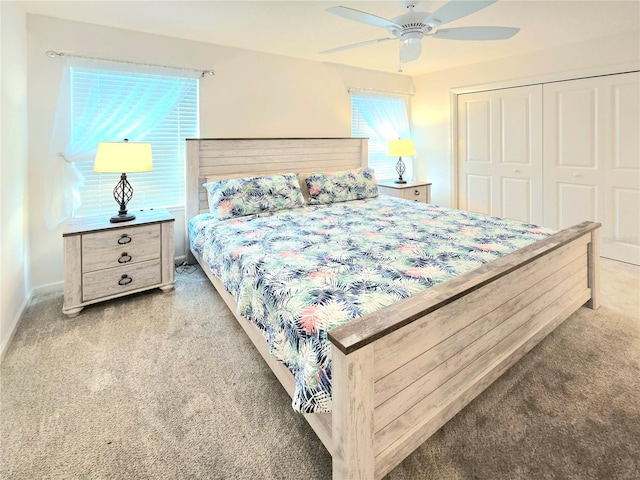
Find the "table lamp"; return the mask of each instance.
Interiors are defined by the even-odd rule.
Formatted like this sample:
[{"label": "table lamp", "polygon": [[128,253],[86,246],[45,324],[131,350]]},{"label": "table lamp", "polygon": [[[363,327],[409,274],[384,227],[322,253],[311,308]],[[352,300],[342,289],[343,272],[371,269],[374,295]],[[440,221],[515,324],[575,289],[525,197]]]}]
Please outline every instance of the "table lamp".
[{"label": "table lamp", "polygon": [[388,140],[387,145],[387,156],[398,156],[399,158],[395,168],[399,176],[395,183],[402,184],[408,183],[402,178],[406,168],[401,156],[411,156],[415,155],[415,148],[413,140],[409,139],[395,139],[393,140]]},{"label": "table lamp", "polygon": [[120,173],[121,177],[112,194],[119,206],[119,213],[109,219],[111,223],[125,222],[135,219],[135,215],[127,213],[126,206],[133,196],[133,189],[127,179],[127,173],[152,171],[152,151],[150,143],[130,142],[126,139],[122,142],[101,142],[98,147],[93,169],[95,172],[108,173]]}]

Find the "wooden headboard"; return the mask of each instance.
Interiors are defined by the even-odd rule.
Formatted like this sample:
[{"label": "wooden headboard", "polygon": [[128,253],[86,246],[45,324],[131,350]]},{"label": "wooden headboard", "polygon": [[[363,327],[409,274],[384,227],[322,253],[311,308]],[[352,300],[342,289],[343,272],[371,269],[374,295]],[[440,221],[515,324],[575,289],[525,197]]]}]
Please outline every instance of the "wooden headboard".
[{"label": "wooden headboard", "polygon": [[[186,196],[186,222],[199,213],[208,210],[206,190],[202,187],[207,177],[220,179],[288,173],[341,171],[366,166],[368,159],[368,138],[260,138],[254,139],[236,138],[234,139],[187,139]],[[186,248],[189,249],[188,228],[186,228]]]}]

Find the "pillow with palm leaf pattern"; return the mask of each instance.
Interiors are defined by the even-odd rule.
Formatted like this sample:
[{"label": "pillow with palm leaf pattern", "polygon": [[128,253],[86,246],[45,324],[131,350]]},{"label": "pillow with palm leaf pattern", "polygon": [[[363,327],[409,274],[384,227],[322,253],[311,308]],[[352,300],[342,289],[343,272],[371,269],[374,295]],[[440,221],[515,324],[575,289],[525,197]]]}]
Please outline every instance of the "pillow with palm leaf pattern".
[{"label": "pillow with palm leaf pattern", "polygon": [[376,180],[374,170],[370,168],[362,168],[356,171],[350,171],[327,173],[313,173],[307,176],[305,180],[309,195],[309,204],[325,204],[376,197],[378,196],[378,189]]},{"label": "pillow with palm leaf pattern", "polygon": [[288,174],[220,180],[204,183],[203,187],[207,190],[209,207],[211,213],[216,216],[219,220],[304,206],[305,202],[299,186],[297,175],[293,173]]}]

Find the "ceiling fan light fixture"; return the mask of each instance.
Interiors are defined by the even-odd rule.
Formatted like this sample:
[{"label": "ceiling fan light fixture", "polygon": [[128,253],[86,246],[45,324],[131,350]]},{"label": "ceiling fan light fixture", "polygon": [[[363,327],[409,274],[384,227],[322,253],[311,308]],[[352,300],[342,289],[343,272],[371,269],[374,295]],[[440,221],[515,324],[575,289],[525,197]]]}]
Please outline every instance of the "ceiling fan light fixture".
[{"label": "ceiling fan light fixture", "polygon": [[413,33],[408,33],[403,35],[401,40],[405,43],[419,43],[423,37],[425,35],[424,34],[416,32],[411,32]]},{"label": "ceiling fan light fixture", "polygon": [[402,63],[408,63],[417,60],[420,56],[422,51],[422,47],[421,43],[419,40],[415,41],[407,41],[403,40],[401,44],[400,59]]},{"label": "ceiling fan light fixture", "polygon": [[326,50],[320,53],[330,53],[389,40],[400,39],[400,62],[405,63],[417,60],[422,52],[421,39],[426,36],[440,39],[476,41],[495,40],[504,40],[510,38],[518,32],[520,28],[508,27],[463,27],[434,30],[438,26],[452,22],[489,6],[498,0],[477,0],[471,1],[451,0],[439,8],[434,13],[414,11],[417,0],[402,0],[408,11],[390,20],[365,12],[342,6],[329,7],[327,11],[350,20],[386,29],[393,37],[376,39],[343,46]]}]

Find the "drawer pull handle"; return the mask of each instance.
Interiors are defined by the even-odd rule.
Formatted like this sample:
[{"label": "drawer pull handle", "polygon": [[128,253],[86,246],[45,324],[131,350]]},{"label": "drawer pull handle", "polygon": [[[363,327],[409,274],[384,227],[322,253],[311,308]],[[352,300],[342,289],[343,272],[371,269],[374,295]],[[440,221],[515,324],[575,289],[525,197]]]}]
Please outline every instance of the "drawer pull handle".
[{"label": "drawer pull handle", "polygon": [[132,260],[132,256],[127,254],[127,252],[123,252],[119,258],[118,259],[118,263],[120,263],[122,264],[130,262]]},{"label": "drawer pull handle", "polygon": [[414,191],[414,195],[417,196],[421,195],[420,194],[420,190],[416,189]]},{"label": "drawer pull handle", "polygon": [[126,274],[123,274],[118,282],[118,284],[122,286],[130,284],[133,280],[133,279]]},{"label": "drawer pull handle", "polygon": [[117,241],[118,244],[122,244],[121,245],[130,243],[132,240],[133,239],[126,234],[123,234]]}]

